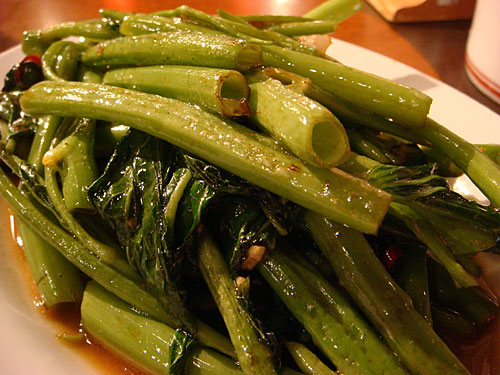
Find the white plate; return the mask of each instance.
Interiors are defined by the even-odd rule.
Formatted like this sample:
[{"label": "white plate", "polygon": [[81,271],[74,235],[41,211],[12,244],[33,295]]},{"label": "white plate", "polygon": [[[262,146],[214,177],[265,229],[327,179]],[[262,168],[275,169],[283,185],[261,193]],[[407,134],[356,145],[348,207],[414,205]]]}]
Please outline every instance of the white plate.
[{"label": "white plate", "polygon": [[[10,231],[6,217],[2,217],[0,223],[0,240],[3,245],[0,255],[0,374],[7,375],[38,374],[59,374],[86,375],[100,373],[97,369],[83,359],[74,351],[57,341],[57,328],[35,311],[23,278],[18,269],[16,260],[12,258]],[[336,40],[328,52],[343,63],[399,82],[421,90],[431,96],[434,100],[431,109],[431,116],[438,121],[463,137],[474,143],[500,143],[500,117],[486,107],[447,85],[412,68],[384,56],[342,41]],[[0,54],[0,77],[4,77],[9,68],[22,59],[22,54],[19,46]],[[474,187],[460,179],[464,185],[466,194],[473,194],[481,200],[483,196],[474,191]],[[1,209],[6,205],[2,204]]]}]

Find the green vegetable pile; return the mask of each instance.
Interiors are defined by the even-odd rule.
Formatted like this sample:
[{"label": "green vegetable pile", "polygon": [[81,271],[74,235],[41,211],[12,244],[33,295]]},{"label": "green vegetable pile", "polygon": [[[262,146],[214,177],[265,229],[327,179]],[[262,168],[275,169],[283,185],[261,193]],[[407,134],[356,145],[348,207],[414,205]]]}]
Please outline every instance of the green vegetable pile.
[{"label": "green vegetable pile", "polygon": [[[24,33],[23,50],[28,56],[8,73],[0,99],[0,160],[0,191],[15,213],[28,262],[41,297],[48,308],[64,302],[80,303],[84,332],[152,373],[181,374],[470,374],[441,338],[461,340],[481,333],[499,311],[495,298],[479,288],[481,270],[471,258],[479,252],[497,252],[500,227],[500,170],[496,145],[471,145],[428,117],[431,98],[418,91],[346,66],[299,40],[298,36],[333,32],[338,23],[360,6],[358,1],[330,1],[303,17],[273,16],[235,16],[221,10],[216,17],[184,6],[151,14],[135,14],[103,9],[99,19],[63,24]],[[491,202],[491,206],[478,205],[451,191],[445,179],[465,172]]]}]

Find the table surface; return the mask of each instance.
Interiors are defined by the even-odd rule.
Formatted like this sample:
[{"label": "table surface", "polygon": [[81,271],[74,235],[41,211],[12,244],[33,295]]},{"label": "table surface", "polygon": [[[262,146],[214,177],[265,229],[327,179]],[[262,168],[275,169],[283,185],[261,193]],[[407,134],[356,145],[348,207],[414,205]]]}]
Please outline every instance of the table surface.
[{"label": "table surface", "polygon": [[[385,55],[415,68],[440,80],[461,91],[500,114],[500,106],[479,92],[467,78],[464,68],[464,54],[470,21],[458,21],[393,24],[386,22],[370,5],[364,4],[363,9],[343,23],[335,33],[336,37]],[[0,52],[19,44],[24,30],[42,28],[61,22],[80,20],[97,17],[99,8],[111,8],[136,12],[148,12],[175,7],[182,4],[188,5],[209,13],[215,13],[218,8],[228,11],[237,15],[246,14],[278,14],[301,15],[322,2],[322,0],[217,0],[213,1],[193,0],[178,1],[174,0],[151,0],[147,1],[133,0],[75,0],[71,1],[49,0],[33,0],[29,1],[11,0],[1,0],[0,5]]]}]

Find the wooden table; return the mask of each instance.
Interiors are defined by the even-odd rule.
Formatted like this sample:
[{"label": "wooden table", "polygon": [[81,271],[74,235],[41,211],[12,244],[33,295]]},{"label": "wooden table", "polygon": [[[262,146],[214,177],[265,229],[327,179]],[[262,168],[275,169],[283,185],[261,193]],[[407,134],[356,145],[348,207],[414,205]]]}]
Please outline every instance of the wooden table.
[{"label": "wooden table", "polygon": [[[336,33],[336,37],[386,55],[439,79],[463,92],[500,114],[500,106],[479,92],[468,79],[464,70],[464,57],[466,40],[470,25],[469,21],[436,22],[405,24],[391,24],[382,19],[370,6],[365,4],[364,9],[343,23]],[[280,14],[301,15],[322,2],[322,0],[218,0],[214,1],[192,0],[151,0],[147,1],[133,0],[75,0],[71,1],[53,0],[33,0],[29,1],[11,0],[1,0],[0,5],[0,52],[21,42],[22,32],[27,29],[43,28],[60,22],[97,17],[99,8],[113,8],[127,11],[142,12],[150,12],[161,9],[171,8],[185,4],[213,14],[219,8],[235,14]]]}]

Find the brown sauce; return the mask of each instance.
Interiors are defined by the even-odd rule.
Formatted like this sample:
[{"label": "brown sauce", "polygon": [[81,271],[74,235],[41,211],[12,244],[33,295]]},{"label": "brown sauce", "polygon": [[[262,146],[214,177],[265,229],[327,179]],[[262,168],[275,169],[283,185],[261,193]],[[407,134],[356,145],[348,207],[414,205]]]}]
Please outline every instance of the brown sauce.
[{"label": "brown sauce", "polygon": [[60,342],[76,351],[83,357],[94,365],[99,374],[116,375],[124,374],[131,375],[147,375],[146,371],[140,369],[122,357],[110,350],[106,348],[83,331],[80,323],[81,319],[79,305],[77,304],[62,304],[50,309],[43,307],[39,307],[40,313],[52,323],[60,326],[60,334],[75,335],[82,335],[82,339],[76,341],[60,338]]},{"label": "brown sauce", "polygon": [[[83,334],[83,339],[75,341],[60,339],[61,343],[70,347],[94,365],[99,374],[114,375],[147,375],[147,372],[139,368],[114,352],[106,348],[83,331],[80,322],[80,315],[79,304],[65,304],[49,309],[44,306],[32,277],[22,248],[16,240],[17,236],[15,233],[13,237],[15,244],[6,248],[12,249],[12,255],[25,281],[24,289],[30,296],[37,311],[52,324],[56,325],[61,335],[74,335]],[[463,342],[458,342],[448,338],[444,338],[450,348],[464,364],[473,375],[500,375],[500,319],[495,319],[479,337]],[[9,225],[13,228],[13,216],[0,214],[0,225]],[[3,199],[0,203],[0,212],[8,212]]]}]

